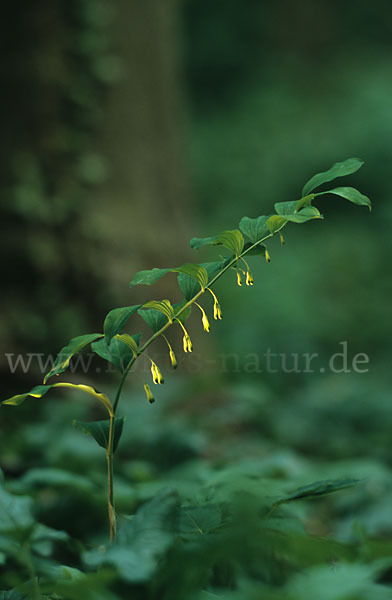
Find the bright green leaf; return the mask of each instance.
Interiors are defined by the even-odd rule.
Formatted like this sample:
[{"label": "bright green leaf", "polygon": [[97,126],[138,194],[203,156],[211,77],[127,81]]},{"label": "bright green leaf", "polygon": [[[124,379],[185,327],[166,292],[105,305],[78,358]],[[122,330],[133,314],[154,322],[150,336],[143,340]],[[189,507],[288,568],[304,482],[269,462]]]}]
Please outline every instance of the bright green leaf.
[{"label": "bright green leaf", "polygon": [[150,301],[146,303],[142,306],[140,311],[138,311],[141,316],[144,309],[151,309],[159,312],[163,314],[171,324],[173,318],[174,312],[173,308],[169,300],[156,301]]},{"label": "bright green leaf", "polygon": [[305,185],[302,191],[302,195],[305,196],[321,185],[340,177],[352,174],[359,170],[364,163],[361,159],[355,158],[350,158],[342,162],[335,163],[331,168],[324,172],[319,173],[313,176]]},{"label": "bright green leaf", "polygon": [[282,217],[288,221],[298,223],[302,223],[310,220],[314,218],[322,218],[322,217],[318,209],[314,206],[308,205],[301,209],[302,210],[297,211],[297,207],[298,201],[291,201],[289,202],[283,202],[275,204],[275,209],[278,215]]},{"label": "bright green leaf", "polygon": [[222,245],[226,248],[232,251],[237,258],[241,253],[244,246],[244,239],[242,234],[240,230],[236,229],[237,230],[228,230],[223,232],[216,237],[214,244],[218,245]]},{"label": "bright green leaf", "polygon": [[62,373],[68,368],[71,357],[89,344],[102,336],[102,334],[88,334],[75,337],[71,339],[67,346],[63,347],[58,354],[51,370],[45,375],[44,384],[46,383],[48,379],[55,375]]},{"label": "bright green leaf", "polygon": [[187,263],[176,269],[173,269],[173,271],[186,275],[192,278],[197,281],[201,289],[204,290],[204,289],[208,283],[208,274],[206,270],[202,265],[198,264],[191,263]]},{"label": "bright green leaf", "polygon": [[366,205],[371,211],[371,202],[369,198],[360,192],[356,189],[351,187],[340,187],[336,188],[315,194],[317,196],[328,194],[334,194],[342,197],[352,202],[357,205]]},{"label": "bright green leaf", "polygon": [[244,245],[244,239],[240,230],[227,230],[213,237],[203,238],[193,238],[190,243],[191,247],[197,250],[202,246],[207,245],[222,245],[226,248],[232,251],[237,256],[241,253]]},{"label": "bright green leaf", "polygon": [[298,211],[302,208],[306,206],[310,206],[316,194],[312,193],[305,196],[296,201],[296,211]]},{"label": "bright green leaf", "polygon": [[276,215],[271,215],[273,216],[269,217],[266,223],[271,233],[273,234],[280,230],[281,229],[286,225],[287,221],[286,219],[280,216]]},{"label": "bright green leaf", "polygon": [[298,212],[294,213],[290,215],[285,215],[284,218],[288,221],[296,223],[304,223],[310,220],[315,219],[323,219],[323,217],[317,208],[313,206],[306,206]]},{"label": "bright green leaf", "polygon": [[[105,449],[107,449],[109,439],[110,423],[110,419],[105,420],[89,422],[81,422],[74,419],[74,426],[80,429],[94,438],[99,445]],[[113,453],[115,452],[122,434],[124,422],[124,416],[119,418],[115,418],[114,425]]]},{"label": "bright green leaf", "polygon": [[133,337],[128,334],[116,334],[115,338],[130,348],[134,356],[137,356],[138,348],[138,346]]}]

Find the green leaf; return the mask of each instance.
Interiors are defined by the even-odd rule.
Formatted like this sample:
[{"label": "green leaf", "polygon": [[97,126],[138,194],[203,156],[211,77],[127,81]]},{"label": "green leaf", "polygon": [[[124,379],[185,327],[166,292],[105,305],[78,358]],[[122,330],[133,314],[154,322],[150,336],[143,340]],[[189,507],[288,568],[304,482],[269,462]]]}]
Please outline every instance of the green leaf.
[{"label": "green leaf", "polygon": [[222,523],[222,512],[218,504],[211,503],[198,506],[189,506],[181,508],[179,528],[181,534],[196,536],[205,535],[212,532],[220,527]]},{"label": "green leaf", "polygon": [[138,348],[138,346],[133,337],[128,334],[116,334],[115,338],[127,346],[132,352],[135,357],[137,356]]},{"label": "green leaf", "polygon": [[351,599],[372,600],[387,600],[391,595],[389,587],[374,582],[380,575],[383,566],[378,561],[374,564],[367,564],[360,562],[353,564],[338,561],[332,570],[331,565],[317,565],[303,570],[292,577],[286,585],[287,594],[284,598],[307,600],[347,600]]},{"label": "green leaf", "polygon": [[[184,273],[180,273],[178,277],[178,284],[180,289],[184,296],[187,301],[191,300],[200,290],[200,286],[196,280],[188,275]],[[202,263],[200,266],[206,271],[207,275],[207,283],[204,284],[204,288],[213,278],[217,273],[223,269],[227,262],[228,261],[215,261],[217,262]]]},{"label": "green leaf", "polygon": [[29,396],[36,398],[41,398],[54,386],[50,385],[41,385],[35,387],[29,392],[13,396],[2,402],[2,404],[7,405],[18,406],[23,403],[25,399]]},{"label": "green leaf", "polygon": [[334,194],[342,197],[352,202],[357,205],[366,205],[371,211],[371,202],[369,198],[360,192],[356,189],[351,187],[340,187],[336,188],[315,194],[315,196],[319,196],[327,194]]},{"label": "green leaf", "polygon": [[16,395],[2,402],[3,405],[8,405],[19,406],[28,397],[41,398],[50,390],[54,388],[66,388],[78,391],[81,391],[95,398],[104,404],[110,414],[112,414],[113,408],[108,397],[91,386],[83,384],[74,384],[66,382],[59,382],[59,383],[48,385],[37,386],[27,393]]},{"label": "green leaf", "polygon": [[[104,338],[92,344],[92,349],[99,356],[112,364],[122,373],[123,373],[127,365],[134,355],[130,348],[116,338],[112,338],[109,345],[109,347]],[[132,335],[132,337],[137,345],[138,347],[139,345],[141,337],[141,333]]]},{"label": "green leaf", "polygon": [[[20,591],[16,588],[6,591],[0,592],[0,600],[29,600],[29,597],[31,598],[31,596],[27,596],[26,594]],[[28,589],[28,585],[24,586]]]},{"label": "green leaf", "polygon": [[226,248],[232,251],[237,256],[241,253],[244,245],[244,239],[240,230],[227,230],[213,237],[203,238],[193,238],[190,243],[191,247],[197,250],[202,246],[207,245],[222,245]]},{"label": "green leaf", "polygon": [[267,225],[271,233],[273,234],[277,232],[281,229],[287,224],[287,220],[284,218],[280,216],[276,215],[273,215],[267,219]]},{"label": "green leaf", "polygon": [[63,347],[58,354],[51,370],[45,375],[44,384],[46,383],[48,379],[55,375],[62,373],[68,368],[71,357],[89,344],[102,336],[104,334],[88,334],[75,337],[71,339],[67,346]]},{"label": "green leaf", "polygon": [[249,238],[252,243],[255,243],[266,237],[270,234],[270,230],[267,224],[269,217],[267,216],[261,216],[257,218],[250,218],[246,216],[240,220],[239,227],[243,234]]},{"label": "green leaf", "polygon": [[174,315],[174,311],[172,306],[169,300],[155,301],[150,301],[146,303],[142,306],[140,311],[138,311],[140,315],[144,309],[151,309],[159,312],[163,314],[170,323],[171,323]]},{"label": "green leaf", "polygon": [[317,208],[309,204],[308,204],[298,211],[298,201],[291,201],[285,202],[276,203],[274,207],[277,214],[287,220],[293,222],[300,223],[305,222],[313,218],[321,218],[321,214]]},{"label": "green leaf", "polygon": [[[110,362],[122,373],[123,373],[134,355],[130,347],[122,342],[116,338],[112,338],[109,349],[110,349],[111,358]],[[141,335],[140,333],[138,336],[134,335],[131,336],[135,342],[138,347]]]},{"label": "green leaf", "polygon": [[104,553],[98,550],[89,551],[84,554],[84,561],[93,569],[106,564],[113,566],[123,580],[133,583],[140,583],[150,580],[158,567],[161,558],[175,541],[177,520],[179,509],[178,495],[174,492],[169,490],[160,494],[142,506],[131,519],[124,519],[119,523],[118,534],[115,542]]},{"label": "green leaf", "polygon": [[35,523],[32,514],[33,499],[27,496],[19,496],[13,495],[8,492],[1,485],[0,490],[0,532],[4,533],[12,531],[30,528]]},{"label": "green leaf", "polygon": [[298,211],[305,206],[310,206],[316,194],[312,193],[305,196],[304,196],[297,201],[296,202],[296,211]]},{"label": "green leaf", "polygon": [[143,284],[144,285],[151,285],[161,278],[163,276],[171,271],[171,268],[163,269],[154,268],[150,270],[144,270],[137,273],[134,277],[130,283],[130,286],[139,285]]},{"label": "green leaf", "polygon": [[[281,206],[278,207],[277,212],[280,211],[278,214],[288,221],[296,223],[303,223],[313,219],[322,219],[323,217],[317,208],[313,206],[306,206],[298,212],[291,213],[289,212],[289,207],[283,207],[282,205],[286,204],[291,204],[291,202],[288,203],[281,203],[280,202]],[[276,209],[278,205],[275,205]],[[287,214],[285,211],[287,210]]]},{"label": "green leaf", "polygon": [[204,290],[204,289],[208,283],[208,274],[206,270],[202,265],[193,263],[187,263],[176,269],[172,270],[190,277],[196,281],[197,281],[201,289]]},{"label": "green leaf", "polygon": [[198,238],[192,238],[190,242],[190,245],[193,249],[197,250],[201,247],[207,245],[214,245],[217,236],[212,236],[214,237]]},{"label": "green leaf", "polygon": [[[89,422],[82,422],[74,420],[73,425],[77,428],[92,436],[100,446],[107,450],[108,440],[109,442],[110,419],[105,420]],[[113,452],[115,452],[123,431],[124,417],[116,417],[114,421],[114,429]]]},{"label": "green leaf", "polygon": [[141,309],[137,312],[149,326],[153,331],[155,333],[161,329],[167,322],[166,316],[159,311],[154,309]]},{"label": "green leaf", "polygon": [[126,324],[129,319],[141,306],[140,304],[133,306],[118,308],[111,310],[107,315],[104,322],[104,333],[106,341],[109,345],[111,339],[117,334],[122,332]]},{"label": "green leaf", "polygon": [[230,230],[225,231],[218,235],[214,243],[214,244],[218,245],[222,245],[226,248],[232,251],[237,258],[241,253],[244,246],[244,239],[242,234],[240,230],[236,229],[237,230]]},{"label": "green leaf", "polygon": [[94,484],[84,475],[78,474],[64,469],[45,467],[41,468],[33,468],[28,470],[16,483],[16,489],[18,492],[29,493],[43,487],[58,488],[72,488],[76,490],[87,491],[93,491],[96,489]]},{"label": "green leaf", "polygon": [[277,502],[277,504],[305,498],[309,498],[327,494],[356,485],[361,482],[361,480],[355,479],[340,479],[336,480],[329,480],[317,481],[308,485],[298,488],[292,493],[284,497]]},{"label": "green leaf", "polygon": [[302,191],[302,195],[305,196],[321,185],[340,177],[352,174],[359,170],[364,163],[361,159],[355,158],[350,158],[342,162],[335,163],[331,168],[324,172],[319,173],[313,176],[305,185]]}]

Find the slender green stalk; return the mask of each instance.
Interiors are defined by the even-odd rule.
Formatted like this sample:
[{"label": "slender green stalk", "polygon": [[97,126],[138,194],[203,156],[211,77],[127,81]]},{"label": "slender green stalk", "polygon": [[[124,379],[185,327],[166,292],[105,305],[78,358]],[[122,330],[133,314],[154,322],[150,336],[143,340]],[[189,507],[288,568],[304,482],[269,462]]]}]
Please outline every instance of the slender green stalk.
[{"label": "slender green stalk", "polygon": [[110,531],[110,540],[111,544],[115,539],[116,535],[116,519],[114,501],[113,478],[113,453],[114,431],[114,415],[110,415],[109,431],[109,435],[108,444],[106,452],[107,460],[107,470],[108,492],[108,512]]},{"label": "slender green stalk", "polygon": [[174,315],[172,321],[168,321],[161,329],[152,335],[141,347],[138,351],[131,359],[125,369],[121,377],[113,405],[113,416],[110,416],[109,438],[107,448],[108,476],[108,509],[110,528],[110,539],[112,543],[116,535],[116,521],[114,503],[113,476],[113,453],[114,431],[114,420],[124,384],[130,370],[137,359],[151,344],[155,340],[163,334],[173,323],[176,319],[196,302],[201,295],[209,288],[228,270],[244,256],[260,244],[275,235],[271,233],[250,246],[239,255],[235,257],[216,275],[212,279],[206,287],[198,292],[180,309]]}]

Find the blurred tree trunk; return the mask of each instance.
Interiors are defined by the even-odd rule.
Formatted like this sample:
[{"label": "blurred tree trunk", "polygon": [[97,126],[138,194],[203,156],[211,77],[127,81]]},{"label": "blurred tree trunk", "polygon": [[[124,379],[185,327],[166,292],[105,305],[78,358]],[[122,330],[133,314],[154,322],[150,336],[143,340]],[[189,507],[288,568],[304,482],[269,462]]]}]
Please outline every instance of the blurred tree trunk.
[{"label": "blurred tree trunk", "polygon": [[[124,303],[124,290],[135,271],[156,266],[174,266],[185,260],[184,252],[188,253],[189,194],[187,189],[183,147],[184,118],[181,99],[181,88],[177,60],[178,56],[176,26],[177,2],[157,0],[115,0],[116,20],[114,29],[116,50],[121,61],[121,81],[110,91],[104,116],[104,128],[100,139],[101,151],[108,161],[110,178],[101,189],[93,219],[94,226],[103,244],[100,251],[104,261],[100,268],[106,269],[111,285],[111,294],[117,290]],[[158,292],[162,294],[167,284],[163,283]]]}]

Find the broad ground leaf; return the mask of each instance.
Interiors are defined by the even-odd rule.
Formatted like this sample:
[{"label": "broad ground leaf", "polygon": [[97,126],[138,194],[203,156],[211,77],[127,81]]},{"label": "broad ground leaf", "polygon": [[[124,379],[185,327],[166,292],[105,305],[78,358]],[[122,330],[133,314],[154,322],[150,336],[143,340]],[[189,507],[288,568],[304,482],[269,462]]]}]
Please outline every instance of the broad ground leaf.
[{"label": "broad ground leaf", "polygon": [[71,339],[67,346],[63,347],[60,351],[50,371],[44,376],[44,385],[50,377],[64,372],[68,368],[71,357],[89,344],[102,336],[102,334],[96,334],[88,334],[75,337]]},{"label": "broad ground leaf", "polygon": [[289,598],[301,598],[301,600],[331,600],[362,599],[387,600],[390,596],[390,590],[385,586],[376,584],[375,581],[383,569],[379,564],[372,565],[361,563],[354,564],[346,563],[336,563],[332,569],[330,565],[321,565],[310,568],[294,576],[285,587]]},{"label": "broad ground leaf", "polygon": [[15,496],[6,491],[1,484],[0,489],[0,532],[5,533],[33,527],[34,521],[32,514],[32,508],[33,502],[32,498],[25,496]]},{"label": "broad ground leaf", "polygon": [[89,478],[83,475],[59,468],[34,468],[27,471],[14,485],[15,491],[22,492],[31,492],[43,487],[58,488],[70,488],[86,492],[95,490],[95,484],[91,482]]},{"label": "broad ground leaf", "polygon": [[[1,592],[0,593],[0,600],[29,600],[31,597],[31,595],[18,590],[16,588],[9,590]],[[29,587],[28,585],[25,585],[24,588]]]},{"label": "broad ground leaf", "polygon": [[364,163],[360,158],[350,158],[342,162],[335,163],[331,168],[324,172],[319,173],[313,176],[305,185],[302,191],[302,195],[305,196],[321,185],[340,177],[352,174],[359,170]]},{"label": "broad ground leaf", "polygon": [[177,528],[177,522],[179,510],[179,500],[176,492],[168,491],[160,494],[142,506],[131,519],[124,519],[119,524],[117,539],[104,553],[97,550],[85,553],[84,558],[88,566],[95,568],[105,565],[113,566],[123,580],[133,583],[141,583],[150,579],[154,573],[161,558],[174,542]]},{"label": "broad ground leaf", "polygon": [[208,534],[217,529],[222,525],[222,513],[220,505],[211,503],[198,506],[186,506],[181,508],[180,517],[180,533],[187,536],[200,536]]},{"label": "broad ground leaf", "polygon": [[141,305],[118,308],[111,310],[107,315],[104,322],[104,327],[105,341],[109,344],[111,339],[117,334],[122,332],[127,322],[132,315],[139,309]]},{"label": "broad ground leaf", "polygon": [[277,504],[284,502],[294,501],[295,500],[319,496],[327,494],[359,484],[361,480],[353,479],[339,479],[337,480],[330,480],[318,481],[305,486],[303,486],[297,489],[292,493],[283,497],[282,499],[278,500]]},{"label": "broad ground leaf", "polygon": [[[80,429],[94,438],[98,444],[100,446],[107,450],[108,440],[109,442],[110,419],[105,420],[89,422],[82,422],[75,420],[73,422],[75,427]],[[114,429],[113,452],[115,452],[122,434],[124,421],[124,417],[120,417],[114,419]]]},{"label": "broad ground leaf", "polygon": [[360,192],[356,189],[351,187],[340,187],[315,194],[319,196],[327,194],[334,194],[344,198],[352,202],[357,205],[366,205],[371,211],[371,202],[369,198]]}]

